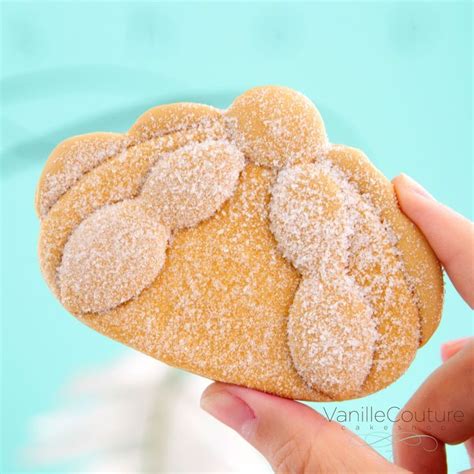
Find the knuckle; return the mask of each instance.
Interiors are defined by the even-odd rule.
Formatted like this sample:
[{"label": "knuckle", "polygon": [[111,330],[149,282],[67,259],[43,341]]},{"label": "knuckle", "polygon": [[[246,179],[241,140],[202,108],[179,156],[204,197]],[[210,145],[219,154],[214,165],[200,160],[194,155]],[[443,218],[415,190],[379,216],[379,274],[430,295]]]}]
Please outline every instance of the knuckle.
[{"label": "knuckle", "polygon": [[277,446],[273,453],[272,460],[272,466],[276,473],[287,473],[296,474],[312,472],[317,472],[317,468],[315,464],[315,458],[311,444],[306,441],[293,437],[290,437]]}]

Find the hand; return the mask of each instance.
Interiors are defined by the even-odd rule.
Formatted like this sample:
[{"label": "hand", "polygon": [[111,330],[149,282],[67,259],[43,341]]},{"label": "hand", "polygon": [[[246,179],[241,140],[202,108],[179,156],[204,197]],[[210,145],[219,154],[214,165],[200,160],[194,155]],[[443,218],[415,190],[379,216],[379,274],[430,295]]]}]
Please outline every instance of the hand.
[{"label": "hand", "polygon": [[[457,341],[453,341],[442,346],[443,365],[434,372],[422,385],[399,414],[398,419],[393,428],[394,457],[396,463],[414,472],[444,473],[447,469],[446,462],[445,443],[454,444],[465,442],[473,466],[474,404],[474,338],[466,338]],[[472,309],[474,303],[474,225],[466,219],[445,206],[437,202],[420,186],[409,178],[403,175],[393,180],[402,209],[423,232],[445,269],[457,290]],[[418,438],[421,443],[408,443],[401,441],[407,433],[425,435],[433,438]],[[409,421],[415,413],[419,414],[415,423]],[[431,452],[425,449],[433,450],[433,441],[436,448]]]},{"label": "hand", "polygon": [[[394,425],[394,444],[395,460],[399,467],[389,462],[377,453],[358,437],[334,421],[330,421],[306,405],[253,390],[228,384],[213,383],[204,392],[201,401],[201,407],[222,422],[235,430],[266,457],[276,472],[308,472],[315,473],[332,472],[406,472],[404,468],[417,472],[446,472],[446,460],[444,443],[457,443],[465,441],[472,447],[474,431],[473,381],[474,369],[474,341],[462,340],[444,345],[442,350],[443,358],[446,362],[429,377],[400,413],[399,420]],[[409,178],[403,175],[393,180],[402,210],[418,225],[430,243],[458,291],[472,308],[474,302],[474,224],[436,201],[420,186]],[[441,431],[441,424],[405,422],[400,415],[406,412],[422,412],[430,408],[432,412],[463,411],[463,420],[442,424],[446,429]],[[399,441],[404,430],[420,434],[426,434],[438,440],[438,448],[432,452],[423,449],[423,444],[413,446]]]}]

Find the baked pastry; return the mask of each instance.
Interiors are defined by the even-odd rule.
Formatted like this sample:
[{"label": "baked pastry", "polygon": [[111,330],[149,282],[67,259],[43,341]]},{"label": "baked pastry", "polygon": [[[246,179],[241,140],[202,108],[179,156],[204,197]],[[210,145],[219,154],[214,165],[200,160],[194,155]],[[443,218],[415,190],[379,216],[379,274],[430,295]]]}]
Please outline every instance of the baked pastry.
[{"label": "baked pastry", "polygon": [[48,159],[38,185],[35,207],[41,220],[39,251],[41,268],[48,285],[67,310],[94,329],[162,361],[212,379],[239,384],[294,399],[313,400],[348,399],[367,395],[389,385],[407,369],[420,346],[426,343],[438,325],[442,309],[443,281],[439,263],[420,231],[400,212],[391,183],[356,149],[329,143],[321,116],[313,104],[301,94],[285,87],[258,87],[245,92],[225,111],[204,105],[185,103],[158,106],[144,113],[126,134],[95,133],[72,137],[59,144]]}]

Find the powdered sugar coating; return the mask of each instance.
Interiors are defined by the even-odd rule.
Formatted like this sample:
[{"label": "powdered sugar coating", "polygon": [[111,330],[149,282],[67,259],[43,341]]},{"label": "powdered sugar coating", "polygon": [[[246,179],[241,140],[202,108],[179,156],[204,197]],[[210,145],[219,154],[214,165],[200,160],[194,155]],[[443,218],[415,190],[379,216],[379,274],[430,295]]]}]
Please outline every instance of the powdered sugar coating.
[{"label": "powdered sugar coating", "polygon": [[[333,145],[323,153],[321,158],[332,163],[338,168],[345,171],[346,180],[354,185],[358,192],[370,200],[372,206],[376,209],[384,223],[392,230],[396,240],[390,245],[399,251],[399,258],[403,264],[403,272],[411,292],[411,298],[416,306],[419,314],[420,332],[420,345],[426,343],[438,325],[440,320],[443,302],[443,281],[441,267],[435,255],[427,241],[415,225],[401,212],[391,183],[373,165],[361,151],[347,146],[339,145]],[[393,323],[397,324],[399,320],[395,319]]]},{"label": "powdered sugar coating", "polygon": [[[355,305],[358,300],[365,310],[360,310],[360,323],[377,335],[371,338],[357,326],[357,318],[347,318],[348,327],[340,323],[346,316],[336,312],[333,316],[339,323],[332,326],[333,340],[343,339],[347,327],[351,328],[353,342],[360,336],[359,345],[373,350],[370,365],[358,363],[353,366],[345,382],[339,377],[340,386],[329,368],[341,371],[341,357],[355,361],[359,355],[342,346],[338,352],[327,352],[324,358],[328,367],[325,373],[317,362],[300,372],[310,384],[317,378],[319,387],[328,386],[332,397],[347,397],[352,387],[352,396],[364,390],[374,391],[400,376],[409,365],[417,349],[419,336],[418,312],[412,299],[396,244],[397,240],[389,225],[383,221],[368,195],[362,195],[339,168],[321,157],[319,163],[291,167],[280,172],[272,192],[271,213],[271,227],[283,253],[302,272],[305,298],[316,302],[324,311],[320,314],[307,303],[298,302],[299,311],[290,311],[289,324],[299,327],[298,337],[290,338],[290,348],[297,367],[306,367],[308,354],[302,350],[300,341],[318,337],[317,327],[327,335],[328,323],[322,324],[329,310],[328,301],[336,301],[332,295],[341,295],[341,303],[348,297]],[[328,295],[324,299],[310,294],[311,287],[305,280],[309,278],[313,283],[315,293]],[[410,331],[402,331],[403,327],[410,327]],[[329,378],[324,382],[324,372]]]},{"label": "powdered sugar coating", "polygon": [[161,105],[150,109],[141,115],[133,125],[127,134],[132,144],[142,143],[151,139],[186,130],[201,128],[220,127],[224,130],[224,121],[221,112],[216,108],[206,105],[194,103],[176,103]]},{"label": "powdered sugar coating", "polygon": [[52,153],[43,173],[39,183],[36,198],[36,207],[39,215],[44,217],[52,206],[81,176],[97,166],[106,159],[111,157],[125,150],[129,141],[125,135],[111,133],[91,133],[70,138],[59,144]]},{"label": "powdered sugar coating", "polygon": [[250,160],[257,164],[279,168],[290,165],[305,163],[312,161],[320,149],[327,145],[327,138],[323,122],[318,111],[312,102],[302,94],[285,87],[268,86],[254,88],[244,93],[236,99],[226,113],[227,124],[232,138]]},{"label": "powdered sugar coating", "polygon": [[281,171],[273,188],[270,210],[271,228],[276,238],[283,255],[290,260],[299,271],[304,274],[319,272],[326,278],[335,278],[343,270],[348,257],[348,240],[352,231],[352,221],[351,207],[344,204],[341,191],[334,179],[318,164],[307,164],[288,168]]},{"label": "powdered sugar coating", "polygon": [[[216,109],[198,104],[175,104],[157,107],[145,113],[127,134],[127,151],[96,162],[66,189],[43,217],[40,247],[42,267],[49,284],[67,306],[85,322],[104,333],[164,361],[219,380],[241,384],[289,397],[306,399],[349,398],[373,392],[393,381],[404,371],[416,352],[419,336],[418,310],[425,314],[422,328],[434,328],[436,308],[426,304],[430,291],[417,291],[429,280],[437,301],[437,277],[430,281],[427,273],[438,264],[425,249],[415,228],[398,226],[391,217],[402,215],[392,204],[393,192],[382,183],[385,178],[367,172],[369,165],[358,157],[328,144],[319,113],[304,96],[285,88],[269,87],[252,90],[239,97],[224,115]],[[115,235],[97,223],[94,232],[85,233],[86,222],[107,209],[119,210],[124,198],[135,209],[129,219],[135,240],[129,249],[112,252]],[[173,229],[162,271],[156,258],[147,259],[153,264],[142,274],[124,263],[134,255],[145,255],[153,246],[140,241],[144,213],[150,221]],[[73,267],[73,253],[87,255],[82,249],[96,246],[96,239],[105,248],[106,262],[95,258],[92,265],[104,266],[110,282],[121,271],[131,282],[118,279],[116,292],[113,285],[105,287],[98,270],[93,278],[80,271],[81,263]],[[97,292],[88,304],[66,295],[74,285],[83,286],[76,294]],[[83,311],[93,303],[101,315]],[[412,251],[407,250],[407,243],[416,244]],[[140,282],[147,274],[152,282]]]},{"label": "powdered sugar coating", "polygon": [[337,280],[324,280],[317,276],[312,276],[302,279],[289,312],[288,335],[293,361],[298,372],[311,387],[318,389],[335,399],[347,399],[359,394],[372,366],[375,343],[378,337],[375,321],[372,315],[372,310],[355,287],[351,278],[341,274]]},{"label": "powdered sugar coating", "polygon": [[372,365],[372,357],[377,337],[372,307],[365,301],[359,288],[348,272],[350,244],[359,215],[357,211],[357,195],[348,190],[340,174],[326,163],[295,166],[281,171],[272,192],[270,219],[272,229],[283,253],[300,271],[303,277],[289,313],[289,344],[295,366],[300,374],[310,386],[316,387],[334,398],[346,398],[359,393]]},{"label": "powdered sugar coating", "polygon": [[234,191],[240,172],[244,165],[244,157],[238,149],[226,141],[210,140],[192,143],[163,155],[147,176],[140,195],[135,200],[127,200],[101,208],[82,222],[71,235],[65,246],[58,275],[61,298],[66,307],[75,313],[100,312],[107,311],[137,295],[155,279],[162,267],[169,232],[184,227],[190,227],[211,216]]},{"label": "powdered sugar coating", "polygon": [[74,313],[104,312],[136,296],[156,278],[164,263],[169,231],[149,214],[145,210],[137,201],[126,200],[119,203],[103,207],[83,221],[71,236],[65,246],[61,265],[58,270],[58,277],[62,303]]},{"label": "powdered sugar coating", "polygon": [[138,196],[150,170],[160,157],[165,154],[191,143],[199,143],[208,139],[224,139],[221,127],[195,127],[191,129],[169,134],[138,144],[131,146],[124,152],[112,157],[82,176],[73,187],[68,190],[52,207],[46,216],[43,216],[40,235],[39,254],[42,272],[49,286],[55,294],[59,296],[59,290],[57,284],[57,269],[61,262],[63,249],[71,234],[83,219],[103,206]]},{"label": "powdered sugar coating", "polygon": [[149,206],[156,214],[156,218],[166,225],[174,229],[194,226],[203,220],[211,217],[234,192],[239,175],[245,164],[244,156],[234,145],[224,140],[208,140],[201,143],[192,143],[163,156],[152,169],[142,189],[141,197],[145,205]]}]

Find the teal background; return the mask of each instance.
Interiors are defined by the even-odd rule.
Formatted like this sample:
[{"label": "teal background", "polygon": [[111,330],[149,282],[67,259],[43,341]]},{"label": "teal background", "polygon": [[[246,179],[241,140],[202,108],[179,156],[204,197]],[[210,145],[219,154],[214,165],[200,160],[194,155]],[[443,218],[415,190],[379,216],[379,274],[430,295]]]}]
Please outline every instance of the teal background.
[{"label": "teal background", "polygon": [[[109,360],[129,350],[92,332],[66,313],[46,288],[39,271],[36,255],[38,224],[33,208],[35,185],[46,158],[57,142],[71,135],[99,130],[125,131],[145,109],[164,101],[193,100],[226,107],[239,92],[258,84],[276,83],[299,89],[316,102],[325,119],[331,140],[362,148],[389,178],[403,171],[420,181],[440,200],[472,218],[472,7],[470,3],[276,3],[53,3],[36,1],[31,3],[3,3],[1,68],[2,260],[2,472],[26,470],[20,452],[28,440],[27,422],[32,416],[55,406],[59,387],[76,370]],[[403,378],[385,390],[362,400],[339,404],[343,409],[359,409],[367,404],[383,410],[393,405],[402,406],[422,380],[440,364],[439,349],[441,342],[473,333],[472,315],[448,282],[444,315],[440,328]],[[461,446],[449,449],[452,472],[469,467]]]}]

